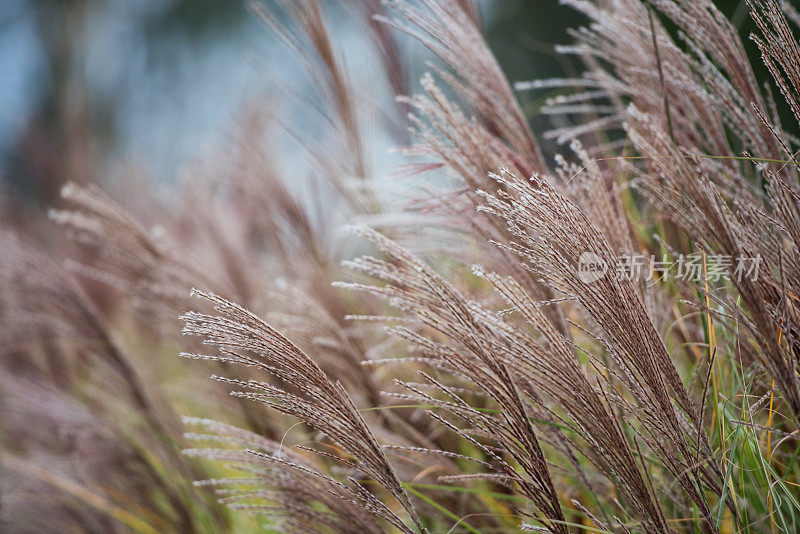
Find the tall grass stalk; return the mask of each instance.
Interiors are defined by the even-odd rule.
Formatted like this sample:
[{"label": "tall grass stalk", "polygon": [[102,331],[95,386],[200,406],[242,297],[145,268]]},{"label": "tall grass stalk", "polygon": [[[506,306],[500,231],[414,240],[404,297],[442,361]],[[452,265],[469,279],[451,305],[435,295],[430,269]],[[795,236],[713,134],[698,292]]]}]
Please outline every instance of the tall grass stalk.
[{"label": "tall grass stalk", "polygon": [[[391,92],[397,104],[380,107],[351,79],[328,22],[332,4],[283,0],[250,7],[293,55],[318,92],[314,103],[281,89],[271,104],[245,104],[230,143],[216,153],[218,172],[199,169],[168,198],[155,197],[127,207],[96,186],[68,186],[51,218],[66,238],[40,242],[20,228],[0,233],[0,311],[2,435],[2,521],[11,531],[166,532],[611,532],[796,532],[800,527],[800,57],[797,10],[785,0],[748,0],[756,47],[771,78],[762,83],[738,31],[710,0],[564,0],[591,22],[557,49],[582,69],[576,77],[510,83],[484,38],[479,8],[465,0],[363,0],[344,3],[378,52],[383,70],[368,90]],[[296,139],[313,178],[303,198],[269,152],[270,135]],[[410,37],[428,48],[434,59],[419,85],[408,83],[400,44]],[[370,153],[389,137],[409,161],[388,179],[377,175]],[[553,130],[533,131],[517,98],[520,91],[544,92],[538,111],[552,117]],[[314,133],[279,116],[324,116]],[[639,276],[620,267],[635,257],[651,260]],[[756,261],[757,271],[740,272],[741,260]]]}]

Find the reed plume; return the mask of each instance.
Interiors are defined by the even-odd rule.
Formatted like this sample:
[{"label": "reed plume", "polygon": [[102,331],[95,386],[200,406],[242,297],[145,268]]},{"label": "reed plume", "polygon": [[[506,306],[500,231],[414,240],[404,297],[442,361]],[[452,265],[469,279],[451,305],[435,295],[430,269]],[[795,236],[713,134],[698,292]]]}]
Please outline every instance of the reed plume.
[{"label": "reed plume", "polygon": [[[564,0],[590,21],[557,50],[580,65],[578,76],[511,83],[483,35],[480,9],[464,0],[353,2],[344,10],[376,45],[383,70],[363,88],[345,66],[326,3],[283,1],[249,7],[296,60],[316,93],[309,101],[276,77],[269,97],[243,104],[231,139],[214,151],[168,199],[145,198],[148,209],[126,205],[96,186],[67,186],[51,218],[67,238],[45,247],[21,229],[0,234],[0,329],[3,409],[0,462],[32,491],[2,511],[12,530],[55,529],[34,516],[45,509],[64,527],[87,531],[195,531],[380,532],[541,531],[556,532],[796,532],[800,515],[797,439],[800,420],[800,194],[797,152],[800,127],[800,14],[787,1],[747,0],[758,56],[751,55],[736,25],[710,0]],[[515,92],[547,90],[540,112],[553,118],[553,130],[534,132]],[[372,157],[385,138],[398,145],[408,164],[386,179]],[[417,87],[403,58],[408,38],[424,45],[433,61]],[[299,161],[288,174],[270,147],[277,136],[295,140]],[[85,449],[52,438],[61,431],[82,437]],[[60,462],[83,456],[92,458],[67,469]],[[69,495],[48,503],[48,487]],[[395,103],[377,106],[382,89]]]}]

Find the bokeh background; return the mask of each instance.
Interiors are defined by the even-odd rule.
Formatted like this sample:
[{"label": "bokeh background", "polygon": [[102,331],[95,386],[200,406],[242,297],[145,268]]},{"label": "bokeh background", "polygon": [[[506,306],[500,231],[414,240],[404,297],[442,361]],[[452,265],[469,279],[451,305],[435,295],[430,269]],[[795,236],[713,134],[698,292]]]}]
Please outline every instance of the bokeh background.
[{"label": "bokeh background", "polygon": [[[300,66],[275,37],[249,12],[245,2],[221,0],[5,0],[0,5],[0,182],[13,213],[40,212],[53,203],[61,186],[67,181],[104,183],[115,178],[123,168],[147,174],[158,183],[169,184],[204,147],[213,146],[228,133],[232,119],[244,103],[279,86],[314,98]],[[552,44],[570,42],[568,29],[584,22],[576,13],[556,0],[481,0],[477,3],[491,45],[511,81],[575,74],[574,59],[556,55]],[[361,28],[348,24],[359,0],[324,1],[324,8],[333,21],[332,30],[355,84],[368,87],[372,54],[363,52],[370,45]],[[418,79],[424,68],[424,51],[407,40],[400,42],[407,60],[407,87],[411,93],[418,89]],[[721,0],[719,4],[747,36],[751,29],[744,0]],[[526,112],[534,121],[540,98],[521,93]],[[292,158],[292,149],[282,152]]]},{"label": "bokeh background", "polygon": [[[0,3],[0,174],[18,209],[51,205],[64,181],[101,182],[112,179],[121,166],[134,166],[164,184],[174,180],[182,166],[206,146],[215,144],[229,129],[232,118],[242,103],[279,83],[302,92],[308,83],[294,59],[248,10],[245,2],[218,0],[6,0]],[[559,72],[564,68],[552,52],[552,42],[567,42],[566,28],[579,21],[573,12],[554,1],[495,0],[479,3],[487,31],[512,79],[529,79]],[[333,22],[332,30],[356,85],[368,83],[370,68],[365,68],[367,39],[348,23],[356,2],[338,0],[323,3]],[[425,52],[405,41],[408,64],[411,91],[424,66],[418,59]]]}]

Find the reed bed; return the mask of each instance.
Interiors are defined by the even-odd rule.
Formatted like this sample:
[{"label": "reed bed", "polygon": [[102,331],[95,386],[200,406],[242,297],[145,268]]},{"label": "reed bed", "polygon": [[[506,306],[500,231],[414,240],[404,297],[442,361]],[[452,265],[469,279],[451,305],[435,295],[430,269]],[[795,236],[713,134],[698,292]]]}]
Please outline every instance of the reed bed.
[{"label": "reed bed", "polygon": [[[800,164],[800,13],[786,0],[748,0],[756,47],[771,78],[762,84],[736,27],[708,0],[564,0],[590,21],[557,50],[583,66],[577,77],[510,83],[483,37],[479,9],[465,0],[354,0],[341,6],[374,42],[383,70],[374,83],[396,95],[396,106],[380,110],[349,77],[328,22],[328,3],[281,0],[250,8],[284,44],[315,85],[325,128],[315,134],[279,118],[281,108],[303,108],[308,102],[279,86],[269,102],[244,105],[230,142],[168,194],[127,206],[96,186],[67,185],[47,224],[60,228],[57,239],[42,240],[29,227],[3,230],[0,278],[2,526],[6,532],[556,532],[797,532],[800,528]],[[313,179],[305,196],[269,151],[269,139],[281,135],[296,138]],[[418,85],[408,80],[401,43],[416,39],[436,58]],[[370,155],[378,137],[391,139],[408,161],[386,180]],[[554,128],[533,132],[517,96],[530,90],[541,96]]]}]

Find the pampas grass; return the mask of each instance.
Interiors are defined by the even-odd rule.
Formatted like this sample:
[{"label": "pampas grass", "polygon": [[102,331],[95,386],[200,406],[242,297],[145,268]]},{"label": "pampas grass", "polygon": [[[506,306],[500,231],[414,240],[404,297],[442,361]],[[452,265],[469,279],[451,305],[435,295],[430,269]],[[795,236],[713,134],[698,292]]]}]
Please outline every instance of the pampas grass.
[{"label": "pampas grass", "polygon": [[[772,80],[761,86],[736,29],[709,0],[568,0],[592,22],[559,51],[576,56],[585,70],[576,78],[509,83],[484,39],[478,12],[470,2],[451,0],[356,2],[353,12],[378,46],[384,81],[407,116],[386,121],[384,134],[403,146],[410,163],[394,176],[405,190],[401,204],[373,174],[366,118],[372,111],[344,70],[323,6],[306,0],[251,8],[301,62],[324,102],[325,133],[302,143],[328,209],[298,198],[263,147],[263,132],[310,137],[275,118],[275,108],[307,105],[284,90],[274,108],[246,107],[222,176],[199,175],[159,209],[136,213],[94,186],[68,186],[51,218],[66,238],[44,246],[14,231],[3,232],[0,268],[4,420],[0,461],[17,493],[3,503],[3,521],[14,531],[77,531],[484,532],[795,532],[800,526],[798,443],[800,416],[800,192],[797,155],[800,126],[800,58],[796,10],[785,1],[757,0],[747,3],[758,33],[752,36]],[[398,43],[399,34],[418,40],[438,58],[419,85],[407,83]],[[553,131],[533,132],[513,90],[554,90],[541,111],[558,119]],[[681,266],[692,257],[698,278],[680,277],[671,267],[629,277],[616,268],[633,255]],[[608,269],[589,277],[581,270],[587,256]],[[758,260],[758,272],[738,270],[741,259]],[[565,148],[554,154],[541,148],[547,138]],[[333,233],[341,217],[360,224]]]}]

